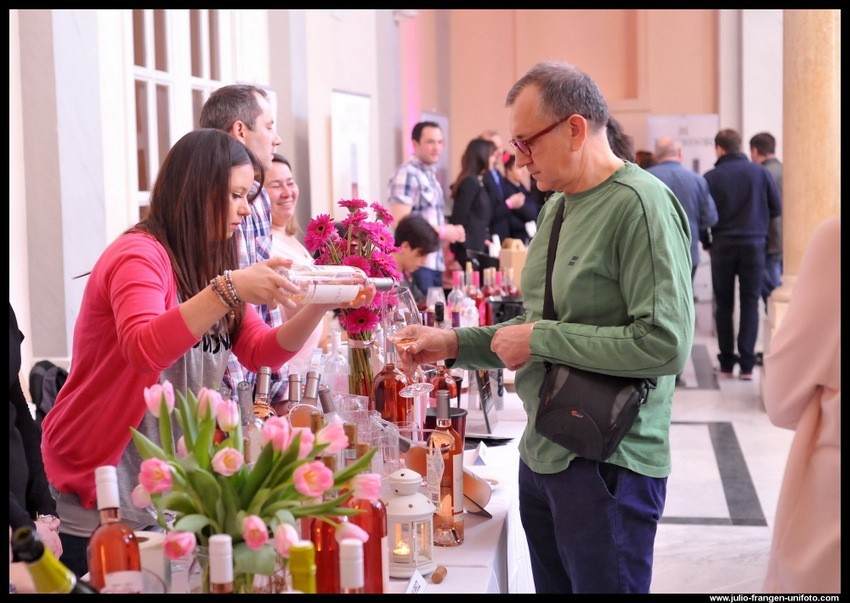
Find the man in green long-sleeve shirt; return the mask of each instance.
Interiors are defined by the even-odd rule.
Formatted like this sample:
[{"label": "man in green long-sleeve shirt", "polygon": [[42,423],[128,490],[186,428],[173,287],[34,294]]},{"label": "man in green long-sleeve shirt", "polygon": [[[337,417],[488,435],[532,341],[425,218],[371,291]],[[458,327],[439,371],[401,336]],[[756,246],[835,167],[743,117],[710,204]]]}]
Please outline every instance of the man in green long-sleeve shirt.
[{"label": "man in green long-sleeve shirt", "polygon": [[[518,165],[525,165],[543,189],[557,191],[543,206],[521,277],[525,315],[499,325],[447,331],[418,327],[418,339],[402,356],[407,363],[454,359],[454,366],[469,368],[507,368],[516,371],[516,387],[529,419],[519,445],[521,459],[519,473],[520,514],[529,545],[537,593],[648,592],[651,580],[654,539],[666,496],[666,479],[671,469],[669,431],[675,375],[681,371],[690,353],[694,322],[688,218],[672,192],[662,182],[634,164],[620,160],[611,150],[606,136],[607,104],[592,79],[566,63],[542,62],[534,67],[511,88],[506,100]],[[657,388],[651,391],[632,429],[605,463],[587,460],[537,434],[534,423],[538,404],[538,393],[546,361],[614,375],[657,378]],[[557,320],[542,320],[549,236],[559,204],[567,204],[553,268],[552,287]]]}]

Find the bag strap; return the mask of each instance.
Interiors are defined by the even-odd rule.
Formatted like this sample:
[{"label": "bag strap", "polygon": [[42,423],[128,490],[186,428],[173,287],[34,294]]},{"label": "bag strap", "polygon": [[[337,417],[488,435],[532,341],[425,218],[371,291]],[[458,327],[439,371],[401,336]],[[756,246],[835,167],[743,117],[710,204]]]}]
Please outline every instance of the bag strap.
[{"label": "bag strap", "polygon": [[549,240],[547,256],[547,263],[543,311],[542,318],[552,320],[556,319],[551,283],[554,261],[557,250],[558,241],[565,211],[566,199],[563,199],[555,215]]},{"label": "bag strap", "polygon": [[[547,259],[546,279],[545,286],[543,312],[542,317],[553,321],[556,317],[554,309],[554,303],[551,282],[555,256],[557,252],[557,246],[565,212],[566,199],[563,199],[556,213],[552,227],[548,246]],[[642,379],[643,400],[645,400],[650,389],[655,389],[657,383],[657,379],[654,378],[650,379]],[[547,370],[552,366],[548,361],[543,363]]]}]

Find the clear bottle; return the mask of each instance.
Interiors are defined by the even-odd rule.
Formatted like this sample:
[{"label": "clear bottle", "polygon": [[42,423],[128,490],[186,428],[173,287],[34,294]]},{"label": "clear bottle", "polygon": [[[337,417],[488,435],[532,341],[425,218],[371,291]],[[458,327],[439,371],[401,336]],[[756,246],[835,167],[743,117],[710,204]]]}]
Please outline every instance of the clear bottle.
[{"label": "clear bottle", "polygon": [[263,427],[263,421],[256,416],[254,412],[253,399],[253,386],[247,381],[241,381],[236,385],[237,393],[237,399],[240,407],[241,415],[243,446],[245,461],[250,465],[256,462],[264,444],[262,435]]},{"label": "clear bottle", "polygon": [[448,392],[440,389],[437,396],[437,413],[436,428],[429,438],[429,446],[440,447],[450,442],[450,448],[443,457],[444,468],[440,486],[439,506],[434,516],[434,544],[438,546],[458,546],[464,542],[463,497],[463,444],[460,436],[451,424]]},{"label": "clear bottle", "polygon": [[413,398],[406,398],[401,395],[401,391],[409,384],[409,380],[401,368],[395,364],[395,346],[388,345],[386,355],[387,361],[380,372],[374,378],[372,395],[375,410],[379,412],[384,420],[394,423],[398,423],[412,420],[413,406]]},{"label": "clear bottle", "polygon": [[380,291],[387,291],[395,284],[392,278],[376,277],[370,277],[361,269],[351,266],[331,265],[295,264],[289,268],[277,268],[278,273],[300,288],[300,292],[291,294],[284,290],[297,304],[339,304],[349,302],[354,300],[362,287],[372,284]]},{"label": "clear bottle", "polygon": [[[349,521],[360,527],[370,535],[369,539],[363,546],[365,582],[363,592],[369,594],[380,594],[387,591],[389,587],[389,544],[386,506],[382,499],[369,500],[352,497],[343,504],[346,508],[360,509],[361,513],[350,517]],[[370,445],[366,443],[358,443],[356,449],[358,459],[370,451]]]},{"label": "clear bottle", "polygon": [[315,557],[315,547],[310,540],[303,539],[291,544],[290,551],[289,566],[292,586],[293,590],[305,594],[316,594],[316,579],[317,569]]},{"label": "clear bottle", "polygon": [[234,592],[233,577],[233,560],[232,537],[228,534],[215,534],[209,537],[208,544],[209,566],[209,581],[211,594],[229,594]]},{"label": "clear bottle", "polygon": [[97,594],[98,590],[91,585],[77,578],[74,572],[57,559],[41,540],[36,530],[28,526],[23,526],[14,531],[11,543],[14,560],[26,563],[36,592],[47,594]]},{"label": "clear bottle", "polygon": [[347,393],[349,390],[349,382],[350,367],[346,354],[343,353],[341,347],[341,331],[338,327],[331,330],[331,348],[329,353],[323,364],[322,370],[323,380],[330,388],[332,392],[341,393]]},{"label": "clear bottle", "polygon": [[480,315],[475,302],[472,298],[467,297],[462,301],[460,312],[460,327],[477,327],[480,323]]},{"label": "clear bottle", "polygon": [[256,387],[253,402],[253,409],[254,413],[260,420],[265,421],[267,418],[276,414],[270,403],[271,367],[261,366],[257,374]]},{"label": "clear bottle", "polygon": [[346,594],[363,594],[365,581],[364,574],[363,541],[355,538],[343,538],[339,544],[340,548],[339,553],[340,560],[339,564],[341,593]]},{"label": "clear bottle", "polygon": [[143,578],[140,551],[138,541],[132,529],[121,520],[117,471],[115,466],[105,465],[96,468],[95,474],[97,505],[100,517],[100,524],[92,534],[89,540],[87,551],[90,580],[93,586],[100,591],[107,590],[111,592],[134,593],[141,593],[143,588]]}]

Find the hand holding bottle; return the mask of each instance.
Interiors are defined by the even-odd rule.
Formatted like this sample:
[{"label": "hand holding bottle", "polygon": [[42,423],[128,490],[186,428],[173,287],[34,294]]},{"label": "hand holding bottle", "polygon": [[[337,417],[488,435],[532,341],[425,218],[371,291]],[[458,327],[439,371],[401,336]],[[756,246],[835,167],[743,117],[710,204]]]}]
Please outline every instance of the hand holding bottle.
[{"label": "hand holding bottle", "polygon": [[35,523],[38,534],[45,546],[58,558],[62,555],[63,549],[58,530],[60,523],[60,519],[53,515],[39,515],[36,520]]},{"label": "hand holding bottle", "polygon": [[291,308],[298,307],[292,296],[299,291],[298,287],[279,273],[277,269],[290,267],[293,261],[279,257],[274,257],[231,272],[231,279],[237,294],[242,301],[257,305],[265,304],[274,310],[279,305]]}]

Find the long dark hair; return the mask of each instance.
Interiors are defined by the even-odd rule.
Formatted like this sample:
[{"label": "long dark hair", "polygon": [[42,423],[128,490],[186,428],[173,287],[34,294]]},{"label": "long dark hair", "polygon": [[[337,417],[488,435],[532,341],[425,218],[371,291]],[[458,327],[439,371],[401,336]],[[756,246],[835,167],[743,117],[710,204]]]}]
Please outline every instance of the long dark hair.
[{"label": "long dark hair", "polygon": [[[230,205],[230,185],[231,169],[238,166],[253,165],[256,182],[249,196],[249,202],[253,202],[261,187],[264,176],[262,165],[246,146],[233,137],[219,130],[204,128],[187,133],[172,147],[162,164],[151,192],[149,216],[132,228],[146,232],[158,240],[169,254],[181,301],[186,301],[208,286],[210,280],[225,270],[238,268],[237,237],[226,238]],[[243,307],[238,307],[235,320],[227,321],[227,328],[233,335],[239,328],[243,315]]]},{"label": "long dark hair", "polygon": [[493,141],[479,138],[471,140],[468,144],[461,159],[461,169],[455,181],[450,185],[450,189],[453,196],[457,195],[457,190],[461,182],[470,175],[481,176],[489,169],[489,162],[490,158],[497,148]]}]

